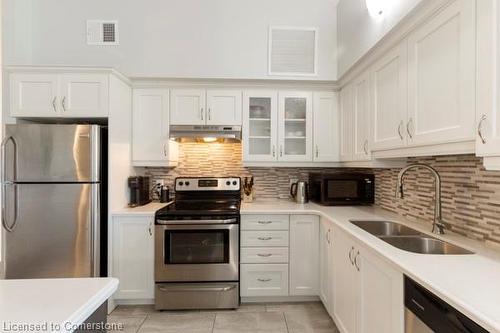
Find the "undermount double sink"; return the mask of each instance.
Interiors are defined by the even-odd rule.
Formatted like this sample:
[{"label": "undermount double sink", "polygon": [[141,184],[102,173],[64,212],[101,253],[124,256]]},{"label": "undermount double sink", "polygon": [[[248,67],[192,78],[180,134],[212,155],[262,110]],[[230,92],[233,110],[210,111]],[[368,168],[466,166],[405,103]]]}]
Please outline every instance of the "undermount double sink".
[{"label": "undermount double sink", "polygon": [[460,247],[425,234],[411,228],[395,222],[375,220],[350,220],[351,223],[391,245],[402,250],[422,254],[454,255],[473,254],[473,252]]}]

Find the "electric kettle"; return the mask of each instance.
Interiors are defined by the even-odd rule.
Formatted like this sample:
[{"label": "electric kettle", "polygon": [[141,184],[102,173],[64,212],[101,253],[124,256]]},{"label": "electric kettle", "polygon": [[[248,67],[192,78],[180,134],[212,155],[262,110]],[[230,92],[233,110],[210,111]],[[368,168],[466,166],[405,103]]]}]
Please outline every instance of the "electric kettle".
[{"label": "electric kettle", "polygon": [[294,201],[300,204],[308,203],[309,199],[308,188],[308,183],[304,181],[299,181],[292,184],[290,190],[290,194]]}]

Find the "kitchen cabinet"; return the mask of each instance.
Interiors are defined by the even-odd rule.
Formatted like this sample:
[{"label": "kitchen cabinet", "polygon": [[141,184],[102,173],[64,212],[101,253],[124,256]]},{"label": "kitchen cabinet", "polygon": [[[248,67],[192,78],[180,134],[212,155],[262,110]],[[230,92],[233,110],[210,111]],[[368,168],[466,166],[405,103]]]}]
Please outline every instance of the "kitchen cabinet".
[{"label": "kitchen cabinet", "polygon": [[241,125],[242,121],[242,100],[241,91],[233,90],[216,90],[194,89],[171,89],[170,121],[172,125]]},{"label": "kitchen cabinet", "polygon": [[279,160],[284,161],[312,161],[312,94],[308,92],[279,92],[279,102],[278,106],[279,114],[278,130],[279,136]]},{"label": "kitchen cabinet", "polygon": [[133,94],[132,129],[132,164],[135,166],[172,166],[176,164],[178,157],[178,152],[177,143],[169,140],[169,89],[134,89]]},{"label": "kitchen cabinet", "polygon": [[314,296],[318,294],[319,284],[319,217],[314,215],[290,215],[290,264],[289,262],[290,275],[289,294],[296,296]]},{"label": "kitchen cabinet", "polygon": [[352,121],[352,145],[353,143],[352,152],[352,160],[359,161],[367,161],[371,160],[370,145],[370,110],[369,74],[365,73],[355,80],[352,87],[353,108]]},{"label": "kitchen cabinet", "polygon": [[14,71],[10,73],[10,115],[14,117],[35,118],[107,118],[109,111],[109,74],[105,73],[72,72],[67,73],[49,69],[45,71]]},{"label": "kitchen cabinet", "polygon": [[406,145],[407,99],[407,43],[404,41],[386,54],[373,65],[371,69],[371,111],[372,127],[371,132],[373,150],[380,150],[401,148]]},{"label": "kitchen cabinet", "polygon": [[277,161],[278,109],[278,93],[275,91],[264,91],[245,91],[243,101],[243,126],[242,130],[243,142],[243,161],[266,162]]},{"label": "kitchen cabinet", "polygon": [[319,265],[320,269],[319,296],[325,308],[332,318],[333,316],[333,283],[334,279],[333,272],[333,267],[334,263],[333,256],[333,226],[331,222],[321,217],[319,235],[320,235],[319,242],[320,247],[319,252]]},{"label": "kitchen cabinet", "polygon": [[340,95],[340,161],[349,161],[352,159],[353,151],[353,141],[352,134],[351,130],[353,122],[353,108],[352,89],[352,85],[347,85],[342,88]]},{"label": "kitchen cabinet", "polygon": [[241,271],[240,274],[240,295],[243,297],[268,296],[288,296],[288,283],[289,279],[288,270],[288,264],[243,264],[239,266]]},{"label": "kitchen cabinet", "polygon": [[118,278],[120,282],[118,289],[115,295],[116,300],[154,300],[154,216],[113,216],[112,257],[112,276]]},{"label": "kitchen cabinet", "polygon": [[377,256],[369,250],[366,250],[350,237],[337,229],[333,236],[334,262],[334,305],[333,309],[335,320],[341,331],[350,333],[355,332],[367,333],[372,332],[390,332],[399,333],[404,331],[404,309],[403,286],[403,275],[382,259]]},{"label": "kitchen cabinet", "polygon": [[409,141],[409,145],[422,145],[474,140],[475,108],[476,56],[475,1],[467,0],[456,0],[414,31],[408,38],[408,114],[407,129]]},{"label": "kitchen cabinet", "polygon": [[314,144],[313,161],[316,162],[339,162],[339,130],[340,126],[339,121],[340,117],[339,112],[339,108],[338,93],[334,92],[313,92],[313,139]]}]

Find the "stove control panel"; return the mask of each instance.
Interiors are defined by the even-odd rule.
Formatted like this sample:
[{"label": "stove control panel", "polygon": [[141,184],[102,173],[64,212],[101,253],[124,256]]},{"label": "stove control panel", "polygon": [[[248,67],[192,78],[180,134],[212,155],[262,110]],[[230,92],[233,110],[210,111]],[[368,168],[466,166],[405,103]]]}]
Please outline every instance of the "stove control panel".
[{"label": "stove control panel", "polygon": [[240,178],[234,177],[224,177],[222,178],[177,178],[175,181],[175,191],[241,191],[241,182]]}]

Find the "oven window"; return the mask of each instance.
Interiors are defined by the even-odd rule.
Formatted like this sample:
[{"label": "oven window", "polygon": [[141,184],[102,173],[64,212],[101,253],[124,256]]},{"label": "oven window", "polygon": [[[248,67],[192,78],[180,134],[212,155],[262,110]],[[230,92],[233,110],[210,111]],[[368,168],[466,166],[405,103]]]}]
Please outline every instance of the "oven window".
[{"label": "oven window", "polygon": [[358,199],[358,180],[328,180],[327,195],[328,199],[338,199],[342,198],[351,199]]},{"label": "oven window", "polygon": [[229,230],[167,230],[165,233],[165,264],[208,264],[229,263]]}]

